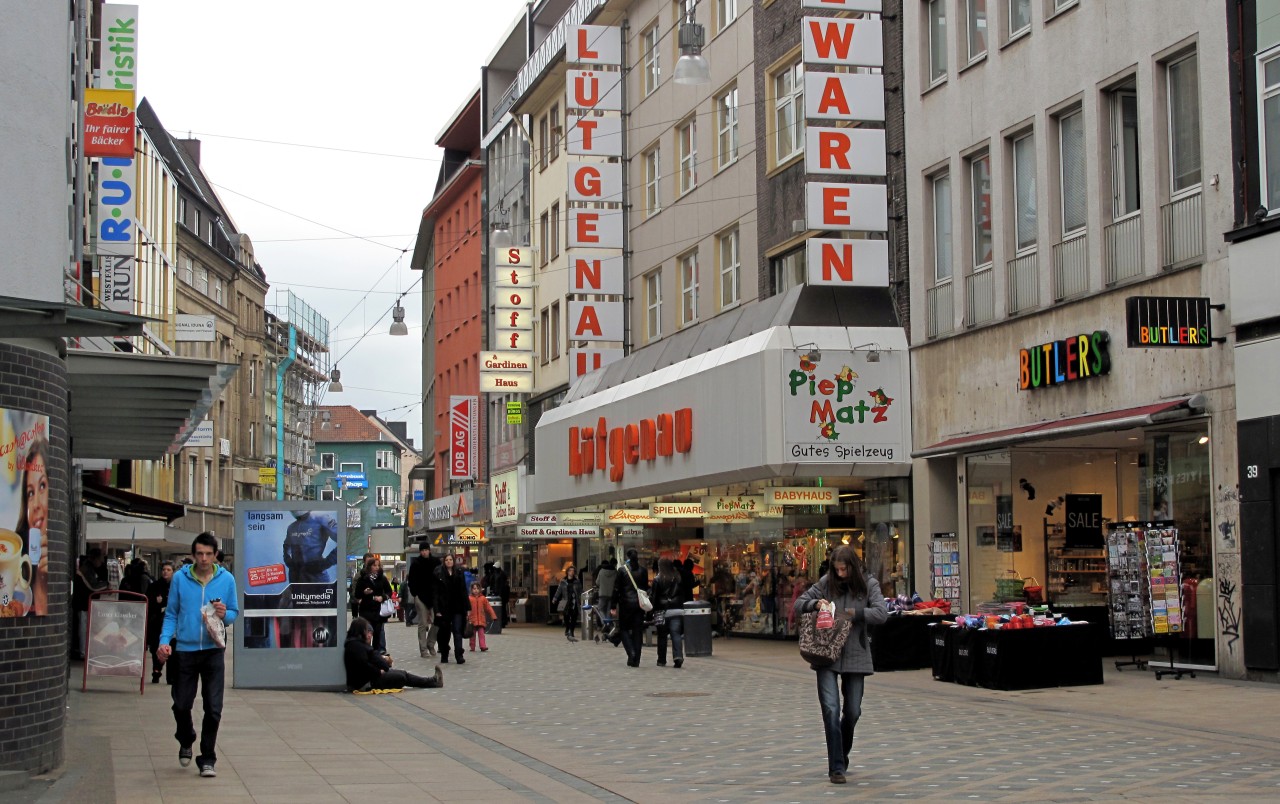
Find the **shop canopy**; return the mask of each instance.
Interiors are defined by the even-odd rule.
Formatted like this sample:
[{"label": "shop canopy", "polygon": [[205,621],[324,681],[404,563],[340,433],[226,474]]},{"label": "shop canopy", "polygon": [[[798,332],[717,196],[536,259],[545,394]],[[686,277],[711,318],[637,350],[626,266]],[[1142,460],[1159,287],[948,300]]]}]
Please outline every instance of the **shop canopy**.
[{"label": "shop canopy", "polygon": [[1028,442],[1060,437],[1076,436],[1143,426],[1183,419],[1203,412],[1205,398],[1199,394],[1195,396],[1124,409],[1096,413],[984,432],[953,437],[917,451],[912,456],[916,458],[940,457],[1011,446]]},{"label": "shop canopy", "polygon": [[83,483],[82,498],[85,505],[102,510],[147,520],[157,520],[169,523],[185,516],[185,507],[181,504],[171,502],[138,494],[87,480]]}]

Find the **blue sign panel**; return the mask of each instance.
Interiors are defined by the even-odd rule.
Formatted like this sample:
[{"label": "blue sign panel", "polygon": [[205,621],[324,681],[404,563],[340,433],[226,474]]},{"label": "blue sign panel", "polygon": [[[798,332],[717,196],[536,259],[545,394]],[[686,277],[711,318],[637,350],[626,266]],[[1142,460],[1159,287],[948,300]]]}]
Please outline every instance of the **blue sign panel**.
[{"label": "blue sign panel", "polygon": [[368,482],[365,473],[361,472],[339,472],[334,475],[343,488],[368,488]]}]

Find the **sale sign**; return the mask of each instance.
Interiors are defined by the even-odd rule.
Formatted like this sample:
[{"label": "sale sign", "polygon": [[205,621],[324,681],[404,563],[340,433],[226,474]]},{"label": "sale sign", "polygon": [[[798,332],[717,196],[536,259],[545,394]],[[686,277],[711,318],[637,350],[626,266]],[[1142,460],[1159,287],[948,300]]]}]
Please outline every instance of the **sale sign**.
[{"label": "sale sign", "polygon": [[451,480],[470,480],[475,478],[478,453],[478,415],[479,401],[477,396],[456,396],[450,396],[449,413],[449,476]]}]

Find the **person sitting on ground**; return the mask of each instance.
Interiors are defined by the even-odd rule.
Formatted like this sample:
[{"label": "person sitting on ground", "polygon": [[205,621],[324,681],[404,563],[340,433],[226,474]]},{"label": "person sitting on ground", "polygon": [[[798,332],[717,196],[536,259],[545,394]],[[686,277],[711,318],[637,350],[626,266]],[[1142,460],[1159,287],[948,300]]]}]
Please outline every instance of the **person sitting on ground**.
[{"label": "person sitting on ground", "polygon": [[392,667],[393,661],[392,657],[373,647],[373,629],[367,619],[356,617],[349,627],[344,648],[344,661],[348,690],[365,692],[377,690],[394,690],[406,687],[433,688],[443,687],[443,675],[440,667],[436,666],[434,675],[428,679]]}]

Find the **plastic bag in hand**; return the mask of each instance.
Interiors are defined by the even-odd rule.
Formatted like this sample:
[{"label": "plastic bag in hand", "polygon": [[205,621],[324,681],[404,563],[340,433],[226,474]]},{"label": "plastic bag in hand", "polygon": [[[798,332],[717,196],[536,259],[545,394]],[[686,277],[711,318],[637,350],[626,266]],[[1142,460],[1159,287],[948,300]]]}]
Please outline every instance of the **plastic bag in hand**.
[{"label": "plastic bag in hand", "polygon": [[225,648],[226,644],[226,628],[225,624],[221,618],[219,618],[212,603],[207,603],[202,606],[201,611],[202,617],[207,630],[210,636],[219,648]]}]

